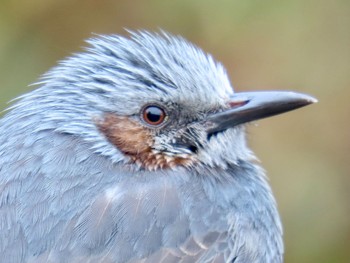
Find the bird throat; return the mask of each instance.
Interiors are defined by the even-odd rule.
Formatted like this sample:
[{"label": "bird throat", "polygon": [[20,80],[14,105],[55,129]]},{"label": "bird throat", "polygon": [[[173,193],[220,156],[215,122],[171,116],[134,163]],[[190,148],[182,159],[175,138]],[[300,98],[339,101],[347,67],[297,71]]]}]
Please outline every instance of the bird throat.
[{"label": "bird throat", "polygon": [[154,141],[154,136],[151,130],[145,127],[139,123],[125,116],[120,116],[110,113],[104,115],[103,119],[97,120],[96,124],[100,131],[107,139],[113,145],[126,156],[130,157],[130,162],[135,163],[148,170],[153,170],[174,168],[178,166],[189,166],[194,163],[194,159],[189,157],[185,159],[183,156],[169,155],[164,152],[157,152],[153,151]]}]

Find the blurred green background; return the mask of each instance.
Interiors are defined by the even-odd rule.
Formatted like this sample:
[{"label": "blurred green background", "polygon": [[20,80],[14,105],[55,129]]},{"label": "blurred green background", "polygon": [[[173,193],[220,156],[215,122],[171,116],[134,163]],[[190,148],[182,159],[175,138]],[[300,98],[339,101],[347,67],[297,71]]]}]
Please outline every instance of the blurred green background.
[{"label": "blurred green background", "polygon": [[286,252],[285,263],[300,262],[350,262],[350,125],[349,121],[350,79],[350,0],[327,0],[266,1],[250,0],[231,1],[187,0],[172,1],[156,0],[147,1],[89,0],[33,0],[29,1],[0,0],[0,110],[7,107],[6,102],[31,88],[27,85],[36,81],[39,76],[61,59],[73,52],[80,51],[85,39],[93,33],[113,33],[126,34],[124,28],[157,30],[161,28],[173,33],[182,35],[212,54],[227,67],[233,86],[240,91],[259,89],[288,89],[312,94],[319,99],[319,103],[288,114],[260,121],[249,128],[249,141],[267,171],[278,202],[284,224]]}]

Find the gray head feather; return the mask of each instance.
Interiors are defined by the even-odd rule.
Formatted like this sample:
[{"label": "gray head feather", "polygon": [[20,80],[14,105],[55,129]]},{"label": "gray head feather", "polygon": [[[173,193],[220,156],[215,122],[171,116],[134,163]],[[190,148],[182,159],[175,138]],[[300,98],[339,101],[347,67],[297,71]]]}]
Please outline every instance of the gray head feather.
[{"label": "gray head feather", "polygon": [[[30,117],[41,118],[34,130],[52,129],[60,133],[67,133],[80,137],[91,144],[91,148],[96,152],[110,157],[114,162],[128,161],[114,146],[107,142],[98,130],[94,121],[105,113],[113,113],[124,116],[138,117],[141,107],[150,102],[160,102],[177,105],[183,111],[188,113],[187,120],[191,117],[199,119],[201,114],[222,109],[233,91],[224,68],[210,56],[192,44],[180,37],[175,37],[165,33],[159,34],[152,34],[147,32],[131,33],[131,39],[116,35],[100,36],[87,40],[91,46],[87,48],[87,52],[77,54],[61,62],[44,76],[38,84],[39,88],[21,97],[19,101],[13,108],[17,108],[17,114],[24,118]],[[198,157],[202,163],[212,166],[225,166],[227,162],[233,163],[242,158],[253,157],[245,145],[244,135],[240,128],[236,128],[219,135],[207,147],[208,151],[198,151]],[[214,150],[215,156],[210,155]]]}]

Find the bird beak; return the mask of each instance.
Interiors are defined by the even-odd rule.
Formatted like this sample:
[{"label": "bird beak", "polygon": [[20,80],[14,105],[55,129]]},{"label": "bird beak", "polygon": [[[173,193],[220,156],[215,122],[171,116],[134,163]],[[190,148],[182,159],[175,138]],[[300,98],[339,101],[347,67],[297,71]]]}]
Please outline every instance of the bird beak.
[{"label": "bird beak", "polygon": [[215,134],[237,125],[264,118],[279,114],[299,108],[317,102],[316,99],[308,95],[286,91],[264,91],[262,92],[253,92],[235,93],[230,99],[228,103],[229,109],[209,116],[207,120],[207,128],[208,136]]}]

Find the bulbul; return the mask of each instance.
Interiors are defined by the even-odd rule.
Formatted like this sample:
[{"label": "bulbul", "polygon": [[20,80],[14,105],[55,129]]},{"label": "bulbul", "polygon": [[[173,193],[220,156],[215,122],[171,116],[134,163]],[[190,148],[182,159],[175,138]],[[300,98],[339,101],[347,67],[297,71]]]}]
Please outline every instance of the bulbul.
[{"label": "bulbul", "polygon": [[253,121],[295,109],[316,102],[314,98],[299,93],[276,91],[235,93],[223,66],[197,47],[180,37],[164,33],[130,32],[130,36],[102,35],[88,40],[89,46],[85,51],[60,62],[39,81],[36,89],[20,97],[0,121],[0,262],[9,263],[69,263],[73,262],[134,263],[177,262],[282,263],[283,257],[282,228],[275,201],[263,171],[257,163],[254,155],[246,144],[244,124]]}]

